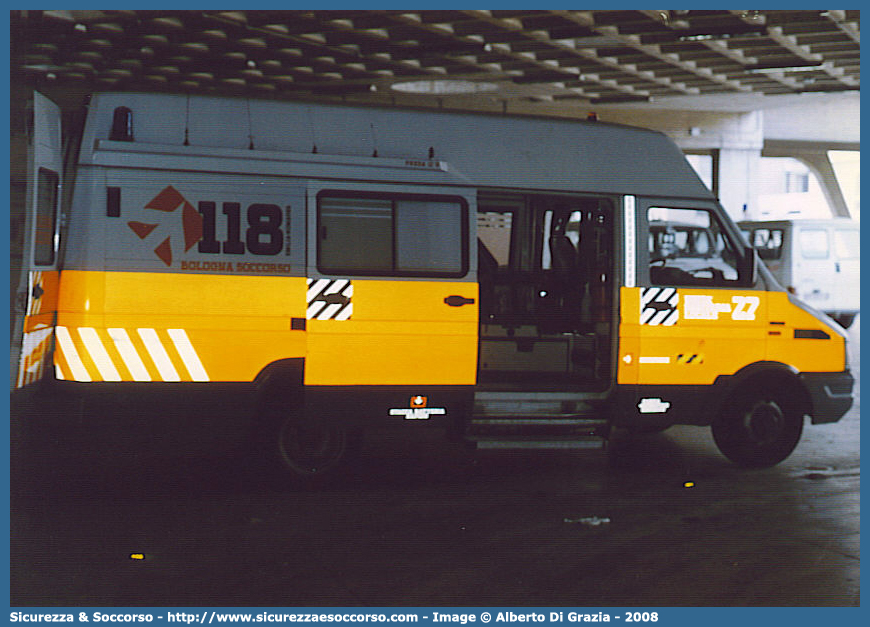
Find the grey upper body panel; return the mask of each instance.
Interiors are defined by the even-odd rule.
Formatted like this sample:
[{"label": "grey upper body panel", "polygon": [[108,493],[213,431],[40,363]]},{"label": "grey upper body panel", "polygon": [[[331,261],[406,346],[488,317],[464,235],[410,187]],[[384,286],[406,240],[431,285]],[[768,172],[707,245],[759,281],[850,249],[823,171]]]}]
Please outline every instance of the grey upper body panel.
[{"label": "grey upper body panel", "polygon": [[[259,160],[263,174],[334,178],[330,165],[339,156],[352,166],[344,178],[430,184],[462,184],[479,187],[712,199],[712,194],[700,180],[677,146],[665,135],[653,131],[604,123],[511,116],[192,96],[119,92],[96,94],[92,98],[79,161],[80,165],[127,165],[134,167],[176,168],[177,160],[141,159],[129,154],[124,161],[107,159],[100,146],[121,150],[120,142],[108,142],[115,110],[124,106],[132,111],[134,141],[127,147],[172,146],[174,156],[209,154],[211,164],[230,155],[234,158],[218,169],[225,171],[245,171]],[[284,156],[307,156],[309,167],[280,167]],[[392,159],[411,166],[404,175],[389,167],[376,168],[376,162],[388,166]],[[430,166],[435,159],[441,167]]]}]

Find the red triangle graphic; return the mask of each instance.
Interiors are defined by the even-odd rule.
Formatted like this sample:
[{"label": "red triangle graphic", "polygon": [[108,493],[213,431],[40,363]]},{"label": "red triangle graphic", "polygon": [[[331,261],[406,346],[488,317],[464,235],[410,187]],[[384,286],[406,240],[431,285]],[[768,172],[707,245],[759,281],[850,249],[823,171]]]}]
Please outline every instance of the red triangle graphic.
[{"label": "red triangle graphic", "polygon": [[139,238],[144,239],[159,225],[155,224],[149,224],[133,221],[129,221],[128,225],[136,234]]},{"label": "red triangle graphic", "polygon": [[171,266],[172,260],[172,255],[170,243],[170,239],[168,236],[163,242],[154,249],[155,254],[168,266]]},{"label": "red triangle graphic", "polygon": [[169,212],[175,211],[184,201],[183,197],[175,188],[170,185],[165,188],[146,205],[146,208]]}]

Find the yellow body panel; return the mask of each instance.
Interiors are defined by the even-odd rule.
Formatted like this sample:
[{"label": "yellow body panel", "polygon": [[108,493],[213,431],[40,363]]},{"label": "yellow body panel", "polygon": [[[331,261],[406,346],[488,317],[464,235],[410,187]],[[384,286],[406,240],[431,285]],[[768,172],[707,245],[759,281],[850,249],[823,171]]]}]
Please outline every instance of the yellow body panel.
[{"label": "yellow body panel", "polygon": [[[834,372],[843,371],[846,367],[846,339],[834,332],[814,316],[791,303],[786,293],[772,292],[767,295],[768,301],[768,317],[771,324],[768,331],[767,346],[767,359],[788,364],[803,372]],[[830,340],[794,339],[794,329],[821,330],[830,336]],[[772,324],[779,322],[784,324]]]},{"label": "yellow body panel", "polygon": [[[306,331],[291,329],[291,320],[306,318],[306,277],[76,271],[64,271],[59,285],[55,361],[60,378],[84,381],[250,381],[269,364],[280,359],[305,358],[305,384],[312,385],[475,385],[477,373],[478,322],[477,285],[470,282],[356,279],[352,281],[352,314],[346,319],[306,319]],[[845,364],[845,340],[819,320],[790,302],[786,293],[719,289],[678,288],[677,315],[669,324],[642,323],[643,290],[657,288],[622,288],[617,382],[621,384],[664,385],[708,385],[755,362],[776,361],[806,372],[842,371]],[[27,319],[28,341],[21,368],[36,371],[48,348],[45,330],[53,324],[51,313],[41,313],[35,304]],[[794,338],[795,329],[825,331],[830,340]],[[444,303],[450,295],[475,301],[455,308]],[[43,283],[55,281],[56,274],[42,278]]]},{"label": "yellow body panel", "polygon": [[251,381],[267,364],[280,359],[305,356],[305,332],[291,330],[291,318],[305,318],[305,278],[193,274],[67,271],[62,274],[58,316],[59,334],[55,361],[62,377],[83,381]]},{"label": "yellow body panel", "polygon": [[[466,282],[433,281],[353,280],[353,314],[349,320],[308,320],[308,351],[305,372],[305,383],[311,385],[473,385],[476,380],[478,323],[477,284]],[[474,299],[474,303],[456,307],[448,306],[443,300],[452,295]]]},{"label": "yellow body panel", "polygon": [[[744,367],[757,362],[774,361],[791,366],[800,371],[842,371],[845,363],[845,340],[815,318],[790,302],[786,293],[720,289],[677,288],[677,313],[669,324],[641,323],[643,290],[660,288],[622,288],[618,382],[624,384],[661,385],[711,385],[720,375],[732,375]],[[826,331],[830,339],[823,340],[794,338],[795,329]]]},{"label": "yellow body panel", "polygon": [[[60,378],[83,381],[252,381],[263,368],[276,360],[305,357],[307,385],[422,385],[475,384],[477,356],[477,287],[475,283],[379,280],[353,280],[353,315],[347,320],[306,320],[307,330],[291,330],[291,319],[306,319],[306,277],[274,277],[195,274],[65,271],[61,281],[58,312],[58,337],[55,361]],[[454,294],[476,301],[460,307],[449,307],[443,300]]]},{"label": "yellow body panel", "polygon": [[631,385],[638,383],[638,357],[640,353],[640,326],[638,322],[640,303],[640,289],[620,288],[620,320],[618,331],[619,337],[617,359],[617,383],[623,385]]}]

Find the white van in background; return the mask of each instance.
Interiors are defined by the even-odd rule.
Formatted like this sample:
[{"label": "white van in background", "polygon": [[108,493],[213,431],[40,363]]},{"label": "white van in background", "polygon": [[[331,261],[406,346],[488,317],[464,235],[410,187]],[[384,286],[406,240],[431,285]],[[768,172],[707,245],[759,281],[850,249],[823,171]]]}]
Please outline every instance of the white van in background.
[{"label": "white van in background", "polygon": [[860,225],[847,218],[827,219],[805,219],[770,221],[743,221],[738,225],[779,282],[806,303],[832,317],[848,329],[860,309]]}]

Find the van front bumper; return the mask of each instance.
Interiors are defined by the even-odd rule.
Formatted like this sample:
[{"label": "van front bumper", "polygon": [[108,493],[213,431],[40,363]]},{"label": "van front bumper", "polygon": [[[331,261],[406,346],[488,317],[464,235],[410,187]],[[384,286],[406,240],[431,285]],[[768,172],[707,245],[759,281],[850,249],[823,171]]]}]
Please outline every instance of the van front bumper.
[{"label": "van front bumper", "polygon": [[804,373],[800,375],[810,394],[812,402],[812,411],[811,416],[813,424],[833,423],[841,419],[852,406],[854,401],[853,394],[854,379],[849,370],[840,372]]}]

